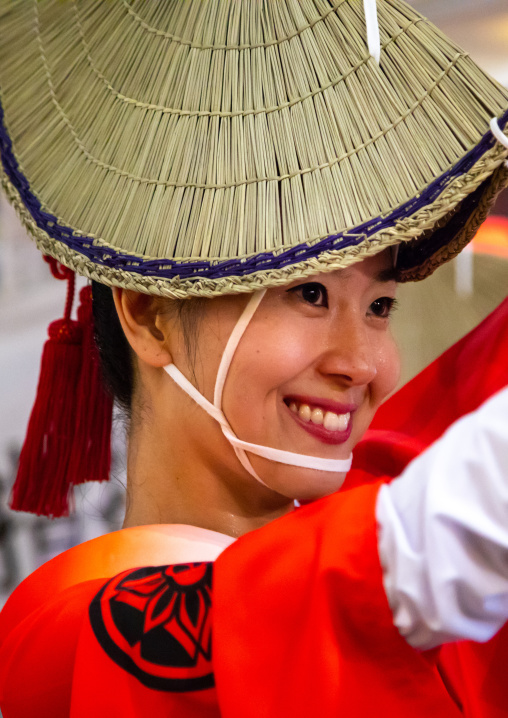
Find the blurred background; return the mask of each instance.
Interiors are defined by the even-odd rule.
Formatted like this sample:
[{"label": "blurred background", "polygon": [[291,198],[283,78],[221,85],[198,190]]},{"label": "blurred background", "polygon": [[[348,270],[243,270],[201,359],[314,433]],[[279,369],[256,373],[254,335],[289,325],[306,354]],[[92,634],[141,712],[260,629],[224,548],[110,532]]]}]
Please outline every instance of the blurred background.
[{"label": "blurred background", "polygon": [[[38,565],[70,546],[121,526],[125,491],[124,426],[120,417],[115,421],[112,480],[107,484],[94,484],[76,489],[76,513],[71,517],[53,521],[9,511],[7,502],[36,388],[42,347],[49,323],[62,315],[65,299],[66,283],[53,280],[47,267],[19,224],[13,211],[0,195],[0,608],[14,586]],[[500,197],[493,214],[468,250],[456,260],[441,268],[427,282],[400,287],[399,306],[394,318],[394,329],[400,344],[404,368],[402,382],[406,381],[483,319],[507,294],[508,264],[508,195],[505,191]],[[412,4],[471,54],[474,59],[502,83],[508,86],[508,3],[504,0],[414,0]]]},{"label": "blurred background", "polygon": [[[508,292],[508,190],[500,195],[491,216],[483,226],[475,240],[458,258],[439,269],[433,276],[424,282],[399,287],[399,307],[394,318],[394,329],[400,344],[403,362],[402,384],[407,381],[443,351],[474,327],[504,299]],[[508,87],[508,2],[504,0],[413,0],[409,3],[427,17],[459,45],[469,52],[474,60],[501,83]]]}]

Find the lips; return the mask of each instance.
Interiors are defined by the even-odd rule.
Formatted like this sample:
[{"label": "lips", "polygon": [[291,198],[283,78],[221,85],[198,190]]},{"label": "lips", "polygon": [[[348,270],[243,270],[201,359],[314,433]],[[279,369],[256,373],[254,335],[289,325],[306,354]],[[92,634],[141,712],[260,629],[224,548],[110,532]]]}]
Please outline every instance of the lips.
[{"label": "lips", "polygon": [[324,399],[296,396],[292,396],[283,399],[295,421],[306,431],[324,443],[333,444],[342,444],[349,438],[352,428],[351,414],[357,407],[351,404],[342,404]]}]

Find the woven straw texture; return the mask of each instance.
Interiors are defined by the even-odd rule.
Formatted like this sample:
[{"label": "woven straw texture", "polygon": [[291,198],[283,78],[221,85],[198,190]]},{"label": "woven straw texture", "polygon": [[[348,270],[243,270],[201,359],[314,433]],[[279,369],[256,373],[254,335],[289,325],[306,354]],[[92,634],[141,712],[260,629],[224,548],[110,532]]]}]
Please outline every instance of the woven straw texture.
[{"label": "woven straw texture", "polygon": [[[2,0],[0,7],[0,99],[2,107],[3,187],[42,250],[83,274],[106,283],[173,297],[243,291],[281,284],[318,272],[342,267],[395,243],[409,242],[401,278],[418,280],[461,248],[485,216],[496,192],[506,184],[505,149],[487,132],[492,116],[507,123],[508,93],[476,67],[474,61],[401,0],[378,0],[382,50],[380,67],[368,54],[363,6],[360,0],[169,0],[163,2],[82,0]],[[445,240],[426,242],[433,230],[455,216],[455,226]]]}]

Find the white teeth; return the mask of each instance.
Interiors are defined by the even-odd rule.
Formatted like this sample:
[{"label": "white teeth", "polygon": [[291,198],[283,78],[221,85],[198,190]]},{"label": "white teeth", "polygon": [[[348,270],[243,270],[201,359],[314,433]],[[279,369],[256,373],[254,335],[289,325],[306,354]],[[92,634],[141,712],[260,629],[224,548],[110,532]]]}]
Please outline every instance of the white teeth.
[{"label": "white teeth", "polygon": [[339,415],[335,413],[331,412],[326,412],[323,423],[324,428],[330,431],[345,431],[348,427],[349,422],[350,418],[350,413]]},{"label": "white teeth", "polygon": [[298,414],[299,418],[306,422],[311,422],[317,425],[322,425],[327,431],[346,431],[350,421],[350,413],[340,415],[330,411],[326,411],[317,407],[312,409],[308,404],[298,404],[295,402],[291,402],[288,407],[292,412]]},{"label": "white teeth", "polygon": [[317,425],[321,425],[323,424],[324,416],[323,410],[319,408],[314,408],[311,413],[311,422]]},{"label": "white teeth", "polygon": [[308,422],[310,421],[311,417],[311,410],[309,406],[305,404],[301,404],[298,411],[299,416],[303,421]]}]

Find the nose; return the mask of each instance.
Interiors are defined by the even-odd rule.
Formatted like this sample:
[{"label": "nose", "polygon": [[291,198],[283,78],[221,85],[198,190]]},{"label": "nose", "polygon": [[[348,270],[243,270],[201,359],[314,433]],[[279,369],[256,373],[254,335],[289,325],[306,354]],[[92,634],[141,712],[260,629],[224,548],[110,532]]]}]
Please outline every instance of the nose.
[{"label": "nose", "polygon": [[322,375],[339,380],[348,385],[355,386],[369,384],[377,376],[376,350],[369,329],[360,316],[351,316],[347,317],[343,315],[334,322],[330,328],[324,350],[319,359],[318,370]]}]

